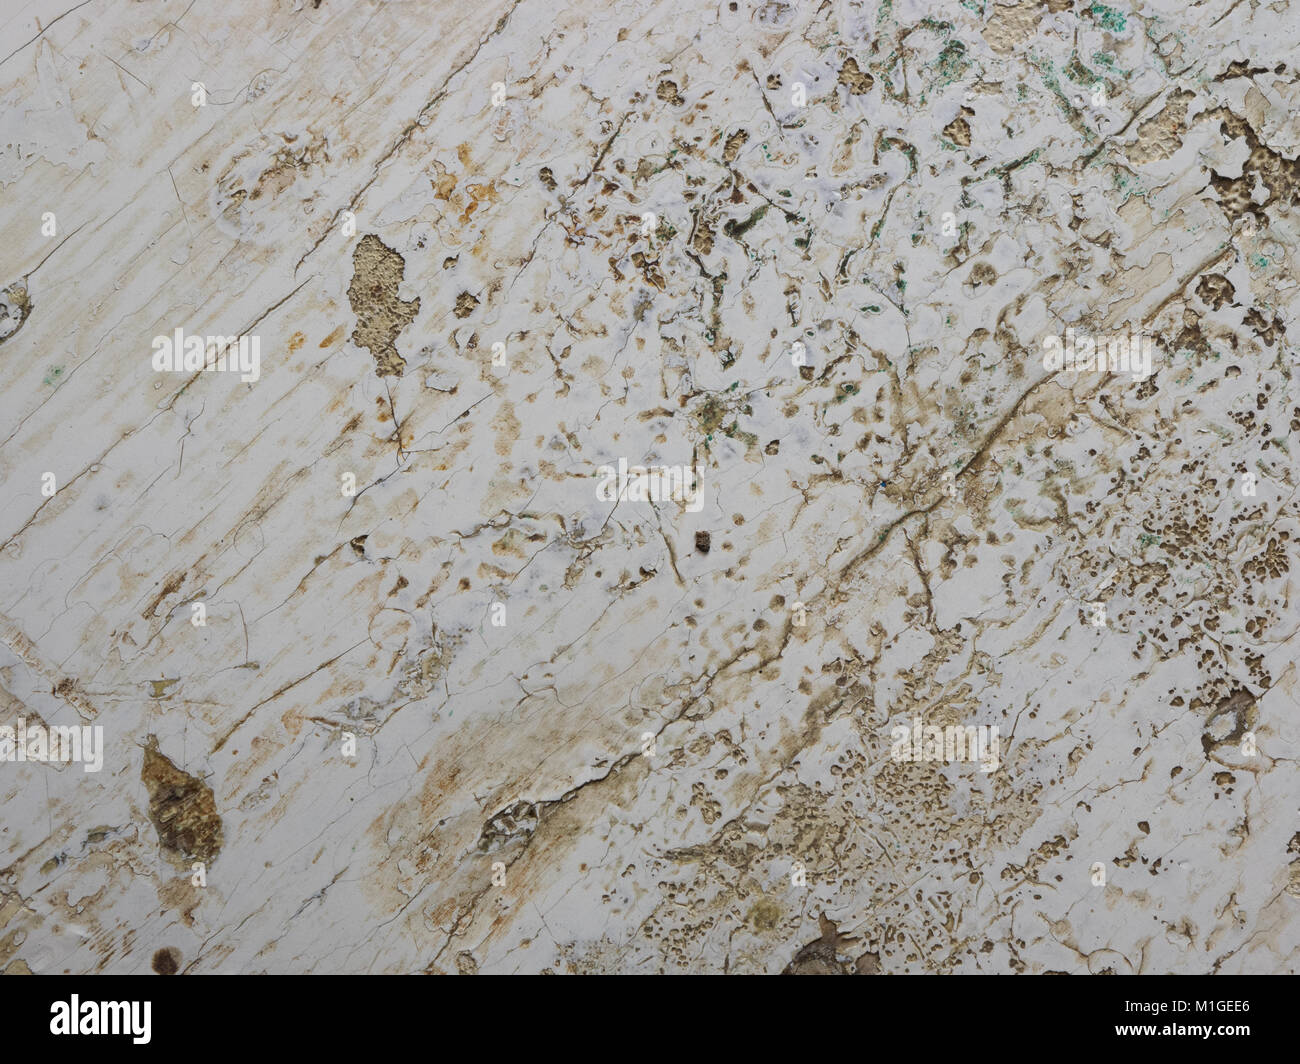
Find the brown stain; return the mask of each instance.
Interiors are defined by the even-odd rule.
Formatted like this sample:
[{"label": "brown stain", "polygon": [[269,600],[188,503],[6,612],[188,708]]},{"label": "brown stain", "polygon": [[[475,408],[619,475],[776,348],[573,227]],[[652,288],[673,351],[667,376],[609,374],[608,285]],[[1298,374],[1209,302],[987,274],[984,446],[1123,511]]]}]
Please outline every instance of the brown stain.
[{"label": "brown stain", "polygon": [[667,78],[659,82],[656,89],[657,98],[674,106],[683,106],[686,102],[684,98],[680,93],[677,83]]},{"label": "brown stain", "polygon": [[[1246,733],[1257,725],[1258,713],[1256,696],[1247,688],[1239,687],[1218,702],[1213,711],[1207,716],[1201,740],[1206,761],[1215,760],[1220,748],[1231,749],[1240,745]],[[1224,733],[1221,738],[1215,738],[1215,734],[1220,731]]]},{"label": "brown stain", "polygon": [[295,352],[302,348],[306,340],[305,336],[301,331],[297,331],[291,337],[289,341],[288,348],[291,353]]},{"label": "brown stain", "polygon": [[0,964],[5,964],[14,956],[21,947],[25,938],[20,928],[16,927],[10,930],[0,938]]},{"label": "brown stain", "polygon": [[301,709],[288,709],[281,717],[281,723],[287,736],[291,741],[296,739],[301,732],[305,719],[305,715]]},{"label": "brown stain", "polygon": [[871,74],[860,70],[855,58],[851,57],[846,60],[838,74],[838,83],[846,86],[851,94],[857,95],[864,94],[872,88],[874,80]]},{"label": "brown stain", "polygon": [[251,190],[244,188],[240,173],[243,161],[253,154],[269,150],[269,146],[253,145],[238,153],[218,179],[219,197],[226,202],[221,209],[222,216],[232,225],[241,226],[247,223],[249,205],[262,201],[272,203],[294,185],[299,174],[306,174],[330,162],[327,143],[323,137],[315,135],[300,145],[298,135],[280,133],[281,145],[271,152],[269,161],[253,183]]},{"label": "brown stain", "polygon": [[471,198],[461,218],[461,224],[467,223],[471,214],[483,204],[494,204],[500,202],[500,196],[494,181],[486,184],[479,184],[471,183],[466,185],[466,191]]},{"label": "brown stain", "polygon": [[345,334],[347,326],[339,325],[324,338],[318,345],[320,349],[325,349],[333,346],[339,342]]},{"label": "brown stain", "polygon": [[730,135],[724,144],[723,161],[729,165],[735,161],[744,145],[750,139],[747,130],[741,129]]},{"label": "brown stain", "polygon": [[755,930],[760,932],[774,930],[779,924],[782,913],[780,905],[773,899],[765,897],[755,903],[750,909],[745,919]]},{"label": "brown stain", "polygon": [[30,316],[33,305],[24,279],[0,291],[0,343],[4,343],[19,331]]},{"label": "brown stain", "polygon": [[174,975],[179,973],[181,957],[179,951],[172,948],[164,948],[156,951],[152,958],[152,968],[155,973],[161,975]]},{"label": "brown stain", "polygon": [[420,305],[419,297],[409,301],[402,300],[397,293],[405,273],[405,260],[399,253],[388,247],[375,234],[367,234],[359,242],[353,254],[354,274],[348,290],[349,301],[358,321],[351,337],[353,343],[368,350],[375,359],[377,377],[401,376],[406,363],[395,347],[396,338],[418,313]]},{"label": "brown stain", "polygon": [[[1260,206],[1276,208],[1278,204],[1295,203],[1300,197],[1300,159],[1291,160],[1272,150],[1262,142],[1251,123],[1223,107],[1201,116],[1201,120],[1220,121],[1224,140],[1243,138],[1250,152],[1239,177],[1231,178],[1212,172],[1210,176],[1211,184],[1219,195],[1221,208],[1233,223],[1249,211],[1258,212]],[[1257,181],[1267,189],[1269,197],[1262,206],[1254,203],[1254,191]]]},{"label": "brown stain", "polygon": [[971,145],[971,129],[965,115],[973,115],[973,110],[964,107],[960,115],[943,128],[943,135],[950,141],[958,146],[967,147]]},{"label": "brown stain", "polygon": [[1034,3],[1023,2],[1008,6],[996,6],[991,9],[986,23],[981,33],[991,49],[1000,56],[1011,55],[1036,33],[1043,13]]},{"label": "brown stain", "polygon": [[862,975],[874,975],[881,974],[882,967],[879,954],[874,952],[866,952],[857,958],[855,965],[856,973]]},{"label": "brown stain", "polygon": [[439,162],[435,160],[433,166],[437,175],[429,180],[436,199],[451,203],[451,197],[457,187],[457,177],[452,174]]},{"label": "brown stain", "polygon": [[494,446],[495,453],[503,457],[509,456],[519,438],[521,423],[514,411],[514,405],[508,401],[503,401],[501,408],[490,424],[497,436]]},{"label": "brown stain", "polygon": [[1170,158],[1182,144],[1187,130],[1187,106],[1194,98],[1194,93],[1174,91],[1170,94],[1164,108],[1156,115],[1139,126],[1135,142],[1124,149],[1131,162],[1141,165]]},{"label": "brown stain", "polygon": [[838,934],[836,924],[822,914],[818,920],[822,933],[819,939],[801,948],[790,963],[783,971],[782,975],[831,975],[850,974],[846,966],[837,959]]},{"label": "brown stain", "polygon": [[211,787],[180,769],[159,751],[157,737],[151,734],[147,737],[141,777],[149,793],[149,817],[157,832],[163,854],[173,861],[186,862],[195,859],[208,862],[216,858],[223,844],[223,829]]},{"label": "brown stain", "polygon": [[147,620],[153,617],[157,608],[165,598],[179,590],[184,581],[184,573],[179,573],[169,578],[164,584],[161,590],[153,599],[140,615]]},{"label": "brown stain", "polygon": [[202,887],[195,887],[189,874],[160,883],[155,887],[159,904],[163,910],[168,910],[178,912],[182,923],[187,927],[192,927],[195,921],[194,912],[202,901]]},{"label": "brown stain", "polygon": [[455,316],[462,319],[469,316],[480,301],[468,291],[459,293],[454,310]]}]

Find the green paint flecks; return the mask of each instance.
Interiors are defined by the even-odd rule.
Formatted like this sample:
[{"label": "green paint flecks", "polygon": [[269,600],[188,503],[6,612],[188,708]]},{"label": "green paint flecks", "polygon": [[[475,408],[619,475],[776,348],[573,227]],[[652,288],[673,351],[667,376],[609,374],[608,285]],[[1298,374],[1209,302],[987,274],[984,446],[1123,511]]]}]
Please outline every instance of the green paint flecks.
[{"label": "green paint flecks", "polygon": [[1090,13],[1105,29],[1121,34],[1126,28],[1126,17],[1117,10],[1095,2],[1090,9]]}]

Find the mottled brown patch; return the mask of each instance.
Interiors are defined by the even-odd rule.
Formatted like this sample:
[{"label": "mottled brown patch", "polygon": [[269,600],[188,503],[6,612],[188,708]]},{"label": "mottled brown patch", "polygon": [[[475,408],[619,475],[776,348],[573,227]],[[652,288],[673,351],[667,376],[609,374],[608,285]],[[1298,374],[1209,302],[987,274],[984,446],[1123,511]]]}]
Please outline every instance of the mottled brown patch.
[{"label": "mottled brown patch", "polygon": [[1139,125],[1133,143],[1124,150],[1131,162],[1140,165],[1169,158],[1184,142],[1187,129],[1186,117],[1188,103],[1195,97],[1192,92],[1175,92],[1171,93],[1164,108],[1155,116]]},{"label": "mottled brown patch", "polygon": [[176,975],[179,971],[181,957],[179,951],[171,948],[158,949],[153,955],[152,962],[153,971],[160,975]]},{"label": "mottled brown patch", "polygon": [[656,95],[658,99],[676,106],[684,105],[685,100],[678,90],[677,84],[673,80],[665,79],[659,82],[656,88]]},{"label": "mottled brown patch", "polygon": [[159,751],[157,738],[151,734],[147,738],[141,777],[149,793],[149,816],[158,834],[162,851],[167,858],[184,863],[194,859],[210,862],[218,855],[223,844],[222,822],[218,814],[212,789],[201,780],[184,772]]},{"label": "mottled brown patch", "polygon": [[469,316],[480,301],[469,292],[463,292],[458,295],[454,310],[455,316],[462,319]]},{"label": "mottled brown patch", "polygon": [[359,242],[353,256],[354,275],[348,290],[349,301],[358,321],[351,337],[353,343],[368,350],[375,359],[377,377],[401,376],[406,363],[395,347],[396,338],[418,313],[420,305],[419,297],[409,301],[401,300],[397,293],[404,276],[405,262],[401,255],[387,246],[374,234],[367,234]]},{"label": "mottled brown patch", "polygon": [[997,272],[989,263],[981,261],[974,264],[968,277],[968,283],[977,288],[995,283],[998,278]]},{"label": "mottled brown patch", "polygon": [[723,154],[723,161],[728,164],[734,162],[743,146],[747,142],[749,135],[746,130],[741,129],[730,135],[725,142]]},{"label": "mottled brown patch", "polygon": [[1300,159],[1291,160],[1274,151],[1262,142],[1251,123],[1224,108],[1206,114],[1205,119],[1221,121],[1223,134],[1227,140],[1244,139],[1250,152],[1239,177],[1230,178],[1211,171],[1211,184],[1219,195],[1220,205],[1233,223],[1247,212],[1259,208],[1253,199],[1257,182],[1262,183],[1269,193],[1268,204],[1293,203],[1300,199]]},{"label": "mottled brown patch", "polygon": [[859,95],[868,92],[874,84],[874,80],[871,74],[860,70],[855,58],[851,57],[843,63],[838,76],[838,83],[846,86],[851,94]]},{"label": "mottled brown patch", "polygon": [[1196,288],[1197,295],[1215,311],[1235,300],[1235,288],[1225,275],[1212,273],[1202,277]]},{"label": "mottled brown patch", "polygon": [[1033,3],[1024,2],[1008,6],[992,5],[981,34],[995,53],[1005,56],[1013,53],[1035,34],[1042,16],[1041,10]]},{"label": "mottled brown patch", "polygon": [[762,898],[752,906],[746,917],[746,921],[757,931],[769,931],[775,929],[781,918],[781,908],[774,900],[767,898]]},{"label": "mottled brown patch", "polygon": [[970,126],[965,117],[960,115],[943,128],[943,135],[954,144],[965,147],[971,145],[971,133]]}]

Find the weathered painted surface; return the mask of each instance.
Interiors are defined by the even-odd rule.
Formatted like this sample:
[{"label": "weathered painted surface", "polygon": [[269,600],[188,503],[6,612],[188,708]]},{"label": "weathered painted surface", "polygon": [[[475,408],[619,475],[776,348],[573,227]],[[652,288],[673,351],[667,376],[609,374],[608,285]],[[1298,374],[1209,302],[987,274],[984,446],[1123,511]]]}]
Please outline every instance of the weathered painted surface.
[{"label": "weathered painted surface", "polygon": [[[1300,91],[1294,8],[1284,3],[779,2],[114,4],[97,0],[17,13],[0,48],[0,480],[0,726],[102,728],[103,767],[0,759],[0,971],[1295,972],[1300,941],[1297,631],[1297,212]],[[998,728],[996,763],[895,757],[913,726]],[[228,338],[257,336],[258,371],[154,369],[155,342],[183,330],[213,362]],[[1149,339],[1150,372],[1051,368],[1045,343]],[[694,477],[614,477],[620,462]]]}]

